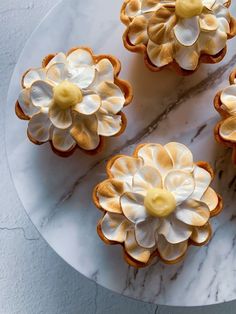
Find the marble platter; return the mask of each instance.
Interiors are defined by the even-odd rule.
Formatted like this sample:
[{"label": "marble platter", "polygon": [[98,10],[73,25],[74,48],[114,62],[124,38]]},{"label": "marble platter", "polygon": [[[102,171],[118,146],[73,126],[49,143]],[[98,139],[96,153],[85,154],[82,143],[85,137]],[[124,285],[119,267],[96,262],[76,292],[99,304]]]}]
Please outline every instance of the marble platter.
[{"label": "marble platter", "polygon": [[[216,143],[213,136],[213,128],[218,118],[212,103],[215,92],[227,85],[228,75],[236,64],[235,39],[230,41],[227,55],[223,62],[217,65],[201,66],[200,70],[191,77],[183,78],[168,71],[153,74],[145,68],[142,57],[128,52],[123,47],[121,37],[125,27],[119,22],[119,12],[123,0],[64,0],[57,5],[43,21],[28,41],[17,64],[10,84],[6,114],[6,146],[12,178],[21,201],[29,216],[42,235],[51,246],[64,260],[81,273],[101,285],[124,295],[142,300],[159,304],[183,306],[192,306],[212,304],[236,299],[236,172],[231,163],[231,152]],[[197,161],[203,159],[209,161],[216,170],[215,189],[223,195],[225,202],[224,212],[213,220],[214,233],[212,241],[204,248],[190,248],[185,261],[173,266],[166,266],[159,262],[141,270],[135,270],[124,263],[120,246],[110,247],[103,244],[96,234],[96,224],[101,214],[92,203],[91,198],[92,189],[97,183],[105,178],[105,162],[111,156],[117,153],[131,154],[136,144],[146,142],[159,142],[164,144],[169,141],[179,141],[191,147]],[[96,53],[108,53],[116,55],[121,61],[123,66],[121,76],[133,84],[135,97],[132,105],[125,110],[129,121],[127,130],[123,136],[108,141],[104,152],[95,157],[89,157],[81,152],[76,152],[72,157],[65,159],[55,156],[47,144],[39,147],[32,144],[27,140],[26,133],[27,123],[16,118],[14,111],[14,105],[20,89],[20,76],[27,68],[39,66],[42,58],[50,52],[67,51],[71,46],[86,45],[93,47]],[[232,11],[236,16],[236,2],[232,6]]]}]

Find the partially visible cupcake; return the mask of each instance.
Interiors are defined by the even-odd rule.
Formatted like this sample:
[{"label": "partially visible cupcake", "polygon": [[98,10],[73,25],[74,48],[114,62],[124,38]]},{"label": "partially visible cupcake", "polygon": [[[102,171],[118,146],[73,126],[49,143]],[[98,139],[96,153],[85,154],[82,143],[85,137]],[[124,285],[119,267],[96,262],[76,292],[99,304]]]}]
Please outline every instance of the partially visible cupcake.
[{"label": "partially visible cupcake", "polygon": [[216,110],[221,114],[222,120],[216,125],[215,132],[215,136],[217,141],[233,149],[233,161],[236,165],[236,70],[231,73],[229,81],[230,81],[230,86],[226,87],[223,91],[218,92],[215,98],[214,103]]},{"label": "partially visible cupcake", "polygon": [[118,78],[121,68],[120,62],[115,57],[108,55],[94,55],[91,49],[84,47],[71,49],[67,54],[61,53],[55,54],[45,57],[40,68],[28,70],[23,76],[22,81],[22,88],[16,106],[16,113],[19,118],[25,120],[29,120],[28,129],[28,136],[31,141],[36,144],[42,144],[46,142],[50,142],[53,150],[58,154],[62,156],[67,156],[72,154],[77,147],[87,152],[95,153],[101,150],[103,138],[120,135],[126,129],[126,120],[125,116],[122,112],[123,107],[129,104],[132,100],[132,90],[130,84]]},{"label": "partially visible cupcake", "polygon": [[230,14],[229,8],[231,0],[174,0],[170,1],[162,0],[125,0],[121,10],[121,20],[127,27],[123,37],[124,44],[127,49],[133,52],[143,53],[146,64],[151,71],[158,71],[165,68],[170,68],[176,71],[180,74],[185,75],[193,73],[201,63],[216,63],[222,60],[226,52],[226,46],[227,40],[235,36],[236,32],[236,24],[235,20]]},{"label": "partially visible cupcake", "polygon": [[221,198],[210,186],[214,174],[208,163],[204,162],[194,163],[192,154],[187,147],[179,143],[169,143],[164,146],[157,144],[146,144],[138,146],[132,157],[122,155],[116,156],[109,161],[107,165],[108,179],[98,185],[94,190],[93,198],[96,205],[104,214],[98,225],[98,234],[106,244],[122,244],[124,251],[125,259],[131,266],[142,267],[146,266],[152,261],[153,257],[157,256],[166,263],[170,264],[175,263],[183,259],[190,244],[201,246],[208,242],[211,236],[210,218],[219,214],[222,209],[222,203]]}]

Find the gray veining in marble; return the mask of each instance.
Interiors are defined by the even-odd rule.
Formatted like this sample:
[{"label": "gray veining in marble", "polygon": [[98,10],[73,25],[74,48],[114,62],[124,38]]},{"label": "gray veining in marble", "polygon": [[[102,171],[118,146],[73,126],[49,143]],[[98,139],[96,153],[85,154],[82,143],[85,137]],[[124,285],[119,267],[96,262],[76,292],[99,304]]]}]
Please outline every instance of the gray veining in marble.
[{"label": "gray veining in marble", "polygon": [[[119,22],[119,11],[123,0],[90,0],[86,1],[66,0],[58,5],[42,23],[27,43],[16,67],[10,84],[6,122],[6,142],[10,169],[19,196],[28,214],[43,236],[59,255],[85,276],[114,291],[143,300],[159,304],[176,305],[205,305],[236,299],[236,211],[235,207],[236,193],[236,172],[230,161],[230,150],[223,148],[216,143],[213,136],[213,128],[218,118],[212,104],[215,93],[227,84],[229,73],[236,64],[235,39],[229,42],[228,54],[220,64],[201,66],[200,70],[191,77],[184,78],[168,71],[153,74],[145,68],[142,57],[126,51],[122,44],[121,37],[125,27]],[[105,178],[105,162],[111,156],[117,153],[131,154],[136,144],[143,142],[156,142],[165,143],[169,141],[179,141],[190,146],[197,161],[203,159],[210,162],[216,170],[215,189],[223,195],[225,202],[224,212],[213,220],[214,235],[210,244],[203,248],[190,248],[185,261],[173,266],[166,266],[161,263],[155,263],[146,269],[136,270],[124,264],[120,247],[108,247],[101,242],[96,233],[96,224],[101,214],[92,203],[90,196],[95,185]],[[93,157],[88,157],[81,152],[77,152],[69,159],[62,159],[53,154],[47,144],[39,147],[31,144],[26,137],[26,123],[17,119],[14,113],[14,104],[20,89],[20,76],[28,67],[38,67],[43,56],[51,52],[66,51],[72,46],[87,45],[93,47],[96,53],[110,53],[116,55],[121,61],[123,66],[121,76],[132,83],[135,95],[133,104],[125,109],[129,123],[126,133],[119,138],[109,139],[103,153]],[[232,11],[236,14],[236,4],[232,3]]]}]

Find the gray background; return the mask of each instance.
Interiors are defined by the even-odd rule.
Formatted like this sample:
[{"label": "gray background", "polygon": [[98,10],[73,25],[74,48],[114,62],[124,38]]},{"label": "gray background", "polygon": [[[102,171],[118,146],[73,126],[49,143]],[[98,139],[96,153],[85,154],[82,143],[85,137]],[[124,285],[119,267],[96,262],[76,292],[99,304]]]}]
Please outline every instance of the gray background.
[{"label": "gray background", "polygon": [[44,15],[56,4],[57,0],[0,0],[0,102],[1,106],[0,123],[0,196],[1,201],[0,222],[0,314],[121,314],[144,314],[185,314],[189,313],[194,314],[202,313],[211,314],[225,313],[229,314],[236,313],[236,303],[232,302],[204,308],[174,308],[152,305],[122,297],[98,286],[85,278],[75,271],[55,254],[40,236],[26,215],[13,186],[7,165],[4,143],[4,113],[8,86],[11,75],[20,53],[27,39]]}]

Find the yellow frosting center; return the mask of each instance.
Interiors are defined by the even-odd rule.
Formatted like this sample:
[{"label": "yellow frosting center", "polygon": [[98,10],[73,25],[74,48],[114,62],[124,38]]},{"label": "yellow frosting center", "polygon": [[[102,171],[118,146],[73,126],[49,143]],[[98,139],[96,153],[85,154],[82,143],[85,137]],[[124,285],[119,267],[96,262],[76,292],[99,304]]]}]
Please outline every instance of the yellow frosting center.
[{"label": "yellow frosting center", "polygon": [[73,106],[74,106],[82,101],[83,97],[82,93],[79,87],[72,83],[67,81],[65,81],[54,87],[54,96],[53,94],[54,103],[58,105],[61,109],[67,109]]},{"label": "yellow frosting center", "polygon": [[203,9],[203,5],[202,0],[176,0],[176,15],[182,18],[190,18],[201,14]]},{"label": "yellow frosting center", "polygon": [[176,206],[176,201],[173,195],[168,191],[164,189],[163,189],[156,188],[148,190],[148,191],[144,201],[144,204],[146,209],[151,216],[162,218],[168,216],[175,210]]}]

